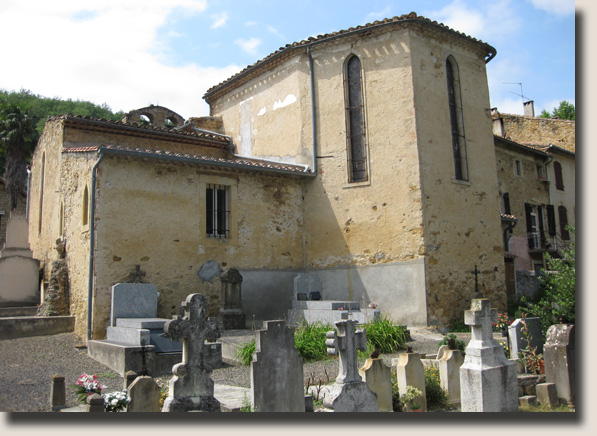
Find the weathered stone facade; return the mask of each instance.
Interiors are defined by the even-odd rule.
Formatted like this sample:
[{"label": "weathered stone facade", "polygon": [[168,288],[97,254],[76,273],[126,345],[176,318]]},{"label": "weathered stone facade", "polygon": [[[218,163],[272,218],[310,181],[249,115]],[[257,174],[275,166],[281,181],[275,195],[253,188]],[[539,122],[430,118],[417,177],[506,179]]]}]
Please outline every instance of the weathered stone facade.
[{"label": "weathered stone facade", "polygon": [[520,143],[547,144],[552,144],[571,152],[575,152],[575,121],[509,114],[505,114],[493,111],[492,117],[495,123],[499,123],[502,130],[501,136]]},{"label": "weathered stone facade", "polygon": [[[498,305],[504,305],[502,250],[495,179],[487,174],[486,169],[495,165],[485,65],[486,47],[416,19],[392,27],[373,29],[365,36],[351,31],[344,38],[321,37],[318,44],[283,51],[261,69],[254,67],[248,72],[208,92],[205,99],[211,104],[211,115],[222,117],[227,134],[231,135],[239,153],[312,166],[314,140],[317,154],[317,177],[305,183],[305,268],[318,271],[329,290],[327,298],[348,298],[375,302],[394,319],[413,324],[443,323],[460,316],[469,303],[475,279],[471,272],[477,263],[481,271],[480,286]],[[365,101],[368,180],[363,183],[349,183],[347,161],[345,90],[346,62],[352,56],[358,56],[362,64],[363,92]],[[463,111],[466,118],[470,178],[465,183],[454,179],[454,175],[445,69],[447,56],[455,57],[460,68]],[[313,102],[311,98],[311,73],[315,83]],[[316,137],[312,135],[313,122],[316,126]]]}]

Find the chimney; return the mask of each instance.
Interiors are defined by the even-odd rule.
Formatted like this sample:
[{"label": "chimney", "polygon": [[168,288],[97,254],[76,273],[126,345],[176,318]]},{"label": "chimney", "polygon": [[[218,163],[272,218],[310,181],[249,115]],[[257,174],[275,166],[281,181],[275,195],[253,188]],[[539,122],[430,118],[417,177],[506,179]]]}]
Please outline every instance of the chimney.
[{"label": "chimney", "polygon": [[534,117],[535,116],[534,109],[534,101],[530,100],[531,101],[523,102],[524,110],[524,116]]}]

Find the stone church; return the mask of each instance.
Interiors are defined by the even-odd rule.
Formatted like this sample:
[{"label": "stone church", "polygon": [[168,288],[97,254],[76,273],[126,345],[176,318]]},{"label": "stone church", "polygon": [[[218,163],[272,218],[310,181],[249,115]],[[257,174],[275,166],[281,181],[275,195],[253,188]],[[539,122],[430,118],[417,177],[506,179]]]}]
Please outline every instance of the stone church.
[{"label": "stone church", "polygon": [[131,112],[118,122],[70,115],[49,118],[33,158],[30,197],[29,228],[31,248],[44,267],[44,280],[48,281],[48,266],[54,258],[57,240],[64,242],[69,271],[71,314],[76,315],[76,333],[95,339],[103,339],[110,312],[110,290],[114,284],[125,281],[133,271],[160,289],[158,316],[166,318],[179,313],[179,304],[189,293],[204,292],[216,310],[221,303],[218,285],[201,273],[207,264],[238,268],[242,274],[243,308],[248,322],[284,318],[294,299],[293,281],[298,274],[317,276],[323,285],[323,298],[375,303],[383,315],[408,326],[441,325],[460,318],[472,299],[482,294],[503,311],[506,305],[503,238],[496,173],[496,160],[486,65],[497,53],[492,46],[413,13],[289,44],[207,91],[210,116],[185,120],[170,109],[152,106]]}]

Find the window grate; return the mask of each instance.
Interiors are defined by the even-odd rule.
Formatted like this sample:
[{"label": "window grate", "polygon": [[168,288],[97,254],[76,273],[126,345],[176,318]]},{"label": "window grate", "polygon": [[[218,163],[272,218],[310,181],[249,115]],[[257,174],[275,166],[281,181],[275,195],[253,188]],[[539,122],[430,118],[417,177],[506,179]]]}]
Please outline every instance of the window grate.
[{"label": "window grate", "polygon": [[228,189],[227,185],[222,185],[208,184],[206,190],[206,236],[210,238],[216,238],[225,239],[229,238],[229,218],[230,212],[229,208]]}]

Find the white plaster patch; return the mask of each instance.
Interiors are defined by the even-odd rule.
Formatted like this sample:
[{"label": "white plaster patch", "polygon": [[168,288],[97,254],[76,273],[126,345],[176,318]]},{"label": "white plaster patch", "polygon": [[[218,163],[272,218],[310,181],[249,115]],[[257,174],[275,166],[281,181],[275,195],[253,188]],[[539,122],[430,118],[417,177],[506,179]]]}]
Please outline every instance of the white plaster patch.
[{"label": "white plaster patch", "polygon": [[265,114],[266,112],[266,108],[264,107],[262,107],[258,114],[258,116],[261,116]]},{"label": "white plaster patch", "polygon": [[276,101],[273,106],[273,110],[277,110],[277,109],[285,107],[297,101],[297,97],[293,94],[289,94],[284,100],[285,101]]}]

